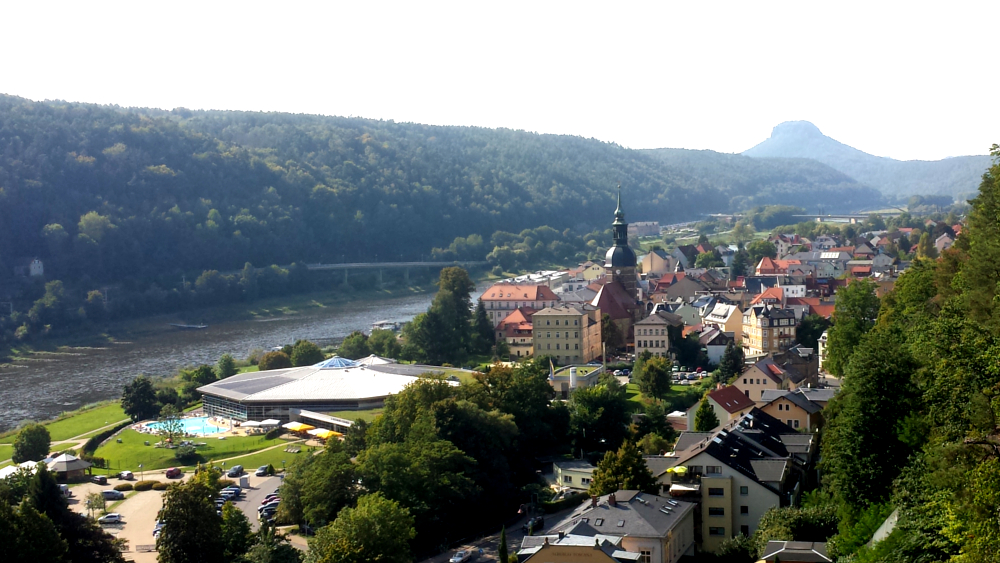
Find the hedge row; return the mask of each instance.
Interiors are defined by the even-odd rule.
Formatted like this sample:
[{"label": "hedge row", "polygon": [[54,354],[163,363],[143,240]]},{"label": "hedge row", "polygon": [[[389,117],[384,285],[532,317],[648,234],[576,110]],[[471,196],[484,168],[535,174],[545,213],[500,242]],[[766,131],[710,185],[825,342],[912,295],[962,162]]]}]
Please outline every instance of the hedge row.
[{"label": "hedge row", "polygon": [[129,483],[122,483],[124,484],[119,484],[114,486],[114,490],[124,492],[133,490],[133,485]]},{"label": "hedge row", "polygon": [[152,480],[142,480],[144,481],[139,481],[134,484],[133,490],[138,491],[145,491],[152,490],[155,485],[160,481]]},{"label": "hedge row", "polygon": [[170,483],[166,483],[157,481],[152,486],[152,490],[158,491],[162,491],[167,489],[170,485]]},{"label": "hedge row", "polygon": [[83,454],[93,454],[103,441],[112,436],[124,428],[132,424],[132,421],[125,421],[111,428],[101,432],[88,439],[82,448]]},{"label": "hedge row", "polygon": [[554,513],[568,508],[577,506],[586,499],[589,498],[589,494],[582,492],[575,492],[565,496],[564,498],[558,501],[550,502],[544,502],[540,503],[542,508],[545,513]]}]

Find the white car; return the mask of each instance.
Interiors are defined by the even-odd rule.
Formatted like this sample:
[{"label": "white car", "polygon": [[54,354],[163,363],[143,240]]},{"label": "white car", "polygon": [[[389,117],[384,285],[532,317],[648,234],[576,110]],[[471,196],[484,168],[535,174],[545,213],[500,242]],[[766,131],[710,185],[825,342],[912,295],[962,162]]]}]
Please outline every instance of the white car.
[{"label": "white car", "polygon": [[449,563],[464,563],[468,562],[471,558],[471,552],[462,550],[457,552],[450,558]]},{"label": "white car", "polygon": [[98,523],[103,525],[104,524],[110,524],[121,523],[123,520],[119,513],[110,513],[97,519]]}]

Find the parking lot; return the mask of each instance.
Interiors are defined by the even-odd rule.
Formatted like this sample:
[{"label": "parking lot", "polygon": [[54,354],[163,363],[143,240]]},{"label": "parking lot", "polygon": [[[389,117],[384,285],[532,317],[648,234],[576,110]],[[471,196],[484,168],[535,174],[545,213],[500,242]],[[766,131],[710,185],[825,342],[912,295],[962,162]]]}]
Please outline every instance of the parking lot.
[{"label": "parking lot", "polygon": [[259,523],[257,515],[257,510],[265,496],[273,492],[281,483],[281,479],[275,476],[269,477],[256,477],[252,475],[249,477],[251,488],[245,491],[234,505],[242,510],[249,520],[252,528],[256,532],[259,528]]}]

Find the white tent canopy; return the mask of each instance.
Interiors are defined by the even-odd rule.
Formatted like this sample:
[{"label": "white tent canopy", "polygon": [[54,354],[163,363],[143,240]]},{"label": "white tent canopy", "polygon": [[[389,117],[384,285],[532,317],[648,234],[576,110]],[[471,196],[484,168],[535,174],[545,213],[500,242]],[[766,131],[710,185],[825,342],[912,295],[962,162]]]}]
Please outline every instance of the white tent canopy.
[{"label": "white tent canopy", "polygon": [[261,422],[260,421],[260,426],[264,427],[273,426],[278,426],[280,423],[280,421],[276,419],[268,419]]},{"label": "white tent canopy", "polygon": [[241,423],[241,427],[257,427],[262,426],[262,423],[257,421],[249,420]]}]

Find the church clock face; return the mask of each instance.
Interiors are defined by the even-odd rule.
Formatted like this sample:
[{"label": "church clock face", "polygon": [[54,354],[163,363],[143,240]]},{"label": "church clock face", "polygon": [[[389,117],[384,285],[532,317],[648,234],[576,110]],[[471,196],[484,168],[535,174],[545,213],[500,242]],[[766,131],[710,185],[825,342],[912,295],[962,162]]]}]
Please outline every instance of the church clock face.
[{"label": "church clock face", "polygon": [[621,274],[621,270],[619,268],[617,271],[616,269],[616,274],[620,274],[619,275]]}]

